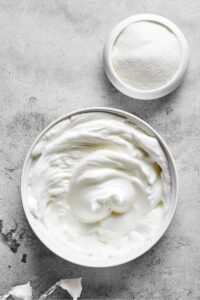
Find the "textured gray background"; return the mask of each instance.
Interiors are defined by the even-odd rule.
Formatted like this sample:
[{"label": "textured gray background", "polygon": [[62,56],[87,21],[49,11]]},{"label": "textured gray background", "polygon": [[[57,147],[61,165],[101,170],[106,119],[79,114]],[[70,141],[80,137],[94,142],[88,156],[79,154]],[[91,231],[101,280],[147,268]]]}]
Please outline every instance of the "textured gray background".
[{"label": "textured gray background", "polygon": [[[0,138],[1,142],[0,155],[0,294],[4,293],[13,285],[31,280],[34,287],[36,297],[60,277],[83,276],[83,298],[142,299],[200,299],[200,141],[199,137],[200,123],[200,101],[199,97],[200,87],[200,0],[182,1],[137,0],[127,1],[108,0],[34,1],[10,1],[0,1]],[[148,122],[162,135],[170,147],[176,160],[180,182],[180,191],[179,202],[175,217],[166,234],[154,248],[137,260],[118,267],[105,269],[91,269],[77,266],[64,261],[48,251],[34,235],[27,222],[22,208],[20,196],[20,175],[24,158],[29,147],[39,132],[54,119],[73,110],[93,106],[107,106],[122,109],[135,114]],[[118,92],[109,82],[104,73],[102,65],[102,51],[105,40],[112,27],[124,18],[137,13],[156,13],[167,17],[176,23],[184,33],[189,42],[191,53],[189,70],[181,87],[171,94],[161,100],[145,102],[132,100]],[[64,298],[65,293],[61,291],[54,296]]]}]

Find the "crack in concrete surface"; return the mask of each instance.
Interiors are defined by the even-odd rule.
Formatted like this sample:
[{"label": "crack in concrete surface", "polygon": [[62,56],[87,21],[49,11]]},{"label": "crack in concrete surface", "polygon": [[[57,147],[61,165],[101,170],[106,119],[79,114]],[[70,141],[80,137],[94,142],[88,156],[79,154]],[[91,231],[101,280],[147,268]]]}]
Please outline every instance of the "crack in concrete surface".
[{"label": "crack in concrete surface", "polygon": [[20,245],[19,241],[23,239],[23,234],[20,234],[17,229],[18,227],[18,225],[15,226],[15,228],[11,229],[6,233],[3,232],[3,221],[4,220],[0,219],[0,241],[4,244],[14,253],[16,253],[18,250],[18,248]]}]

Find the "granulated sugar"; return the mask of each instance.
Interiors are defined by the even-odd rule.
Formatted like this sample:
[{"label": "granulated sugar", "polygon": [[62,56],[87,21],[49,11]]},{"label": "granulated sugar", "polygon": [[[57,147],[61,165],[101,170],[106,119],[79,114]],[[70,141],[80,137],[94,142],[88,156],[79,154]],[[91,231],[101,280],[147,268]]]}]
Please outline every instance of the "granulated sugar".
[{"label": "granulated sugar", "polygon": [[115,41],[112,52],[112,61],[114,69],[120,79],[128,85],[134,88],[142,90],[151,90],[156,89],[165,85],[174,77],[179,67],[181,59],[181,49],[178,40],[175,35],[165,26],[153,21],[138,21],[127,26],[121,33]]}]

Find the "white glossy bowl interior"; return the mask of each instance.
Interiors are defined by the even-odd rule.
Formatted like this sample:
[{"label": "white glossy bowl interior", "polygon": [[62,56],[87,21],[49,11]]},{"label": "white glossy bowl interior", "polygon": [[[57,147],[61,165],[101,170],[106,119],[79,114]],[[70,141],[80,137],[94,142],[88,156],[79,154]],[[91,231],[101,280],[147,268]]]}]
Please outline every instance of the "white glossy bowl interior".
[{"label": "white glossy bowl interior", "polygon": [[[138,257],[143,254],[147,251],[159,240],[166,230],[170,223],[174,214],[177,202],[178,185],[177,178],[177,174],[175,166],[174,160],[169,149],[163,140],[157,132],[153,129],[145,122],[137,117],[131,114],[124,111],[111,108],[92,108],[88,109],[84,109],[77,111],[71,113],[63,116],[52,123],[41,132],[32,145],[26,156],[22,172],[21,181],[21,192],[22,202],[26,216],[30,225],[37,236],[50,250],[59,256],[68,261],[81,265],[91,267],[108,267],[122,264],[132,260]],[[71,116],[84,113],[92,113],[95,112],[101,112],[113,114],[121,116],[126,118],[133,123],[139,126],[149,134],[156,137],[159,141],[164,151],[168,161],[170,173],[172,181],[172,194],[171,198],[168,212],[154,240],[152,240],[145,245],[142,251],[141,251],[136,254],[129,253],[129,255],[127,255],[105,259],[91,259],[82,258],[71,252],[67,248],[63,250],[63,247],[60,247],[60,243],[53,238],[43,225],[34,218],[30,212],[27,201],[27,182],[29,170],[31,163],[31,154],[33,149],[38,142],[45,133],[54,126],[61,121],[71,117]]]},{"label": "white glossy bowl interior", "polygon": [[[105,44],[104,49],[103,56],[104,68],[107,75],[112,84],[120,91],[124,94],[130,97],[141,100],[150,100],[159,98],[164,96],[168,94],[174,90],[179,86],[182,81],[187,69],[189,60],[189,49],[188,44],[183,34],[180,30],[174,23],[167,19],[161,16],[152,14],[139,14],[128,18],[122,21],[116,25],[110,34]],[[113,67],[112,60],[112,52],[113,46],[116,40],[122,31],[129,25],[141,21],[152,21],[158,23],[163,26],[166,27],[175,35],[179,42],[182,54],[182,56],[179,68],[173,78],[165,85],[159,88],[151,90],[141,90],[130,86],[121,80],[118,76]]]}]

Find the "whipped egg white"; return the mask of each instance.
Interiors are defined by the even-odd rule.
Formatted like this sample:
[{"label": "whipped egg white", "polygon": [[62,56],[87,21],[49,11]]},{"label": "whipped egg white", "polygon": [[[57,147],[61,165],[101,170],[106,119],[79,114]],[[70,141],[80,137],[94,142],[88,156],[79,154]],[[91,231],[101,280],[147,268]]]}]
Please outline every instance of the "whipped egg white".
[{"label": "whipped egg white", "polygon": [[28,203],[31,214],[44,225],[48,233],[64,247],[68,247],[84,256],[103,257],[110,257],[142,248],[148,239],[152,239],[159,229],[168,209],[169,199],[171,191],[171,185],[167,159],[157,138],[148,134],[135,124],[124,118],[111,113],[97,112],[87,112],[89,113],[78,114],[59,122],[44,134],[32,151],[32,157],[28,180]]}]

